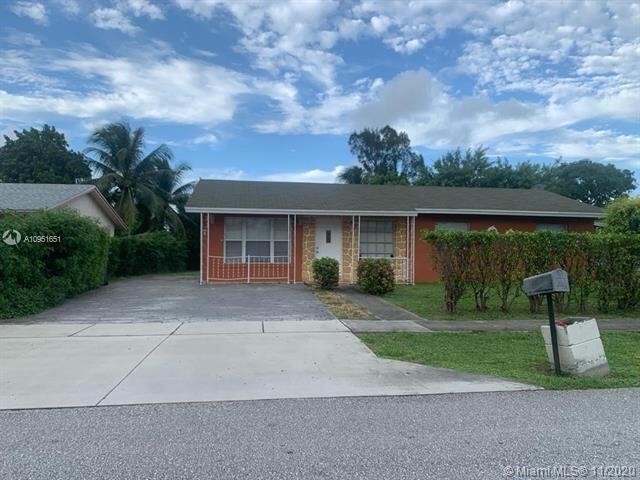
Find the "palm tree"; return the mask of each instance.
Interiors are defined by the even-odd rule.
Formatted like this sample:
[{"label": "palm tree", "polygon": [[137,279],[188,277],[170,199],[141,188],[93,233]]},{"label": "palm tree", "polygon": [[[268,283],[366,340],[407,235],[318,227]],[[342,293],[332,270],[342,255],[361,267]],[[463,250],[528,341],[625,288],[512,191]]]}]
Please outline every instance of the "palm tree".
[{"label": "palm tree", "polygon": [[96,130],[89,138],[89,143],[94,145],[85,149],[85,153],[94,156],[89,158],[89,165],[101,176],[95,184],[114,205],[115,209],[131,228],[137,224],[137,229],[144,231],[148,230],[153,218],[161,215],[167,203],[159,193],[158,180],[171,169],[170,165],[173,155],[169,147],[163,144],[146,155],[144,153],[144,129],[140,127],[132,131],[127,122],[118,122],[106,125]]},{"label": "palm tree", "polygon": [[153,220],[155,227],[162,229],[168,229],[181,236],[185,236],[185,231],[184,227],[185,223],[193,223],[192,219],[186,214],[185,207],[188,200],[193,190],[195,182],[189,182],[181,185],[184,175],[192,169],[188,164],[182,163],[173,169],[167,160],[161,162],[158,166],[160,174],[157,179],[156,186],[156,193],[162,200],[162,205]]}]

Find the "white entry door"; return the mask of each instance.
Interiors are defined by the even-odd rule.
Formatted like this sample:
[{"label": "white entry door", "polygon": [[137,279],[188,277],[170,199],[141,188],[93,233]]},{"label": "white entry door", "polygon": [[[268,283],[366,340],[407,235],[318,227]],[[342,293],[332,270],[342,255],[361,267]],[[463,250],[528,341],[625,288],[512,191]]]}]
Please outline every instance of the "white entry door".
[{"label": "white entry door", "polygon": [[342,265],[342,219],[326,218],[319,217],[316,221],[316,244],[315,258],[327,257],[334,258]]}]

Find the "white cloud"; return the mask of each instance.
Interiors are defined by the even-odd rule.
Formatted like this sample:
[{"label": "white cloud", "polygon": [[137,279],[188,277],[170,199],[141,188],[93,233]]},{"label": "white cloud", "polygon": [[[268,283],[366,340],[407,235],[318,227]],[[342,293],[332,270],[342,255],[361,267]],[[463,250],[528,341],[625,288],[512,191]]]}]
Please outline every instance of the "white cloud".
[{"label": "white cloud", "polygon": [[44,25],[48,24],[48,17],[46,7],[42,3],[29,1],[18,1],[10,7],[11,9],[16,15],[31,18],[35,22]]},{"label": "white cloud", "polygon": [[130,35],[134,33],[140,29],[132,24],[129,18],[128,18],[119,10],[115,8],[98,8],[91,13],[90,17],[95,26],[102,29],[110,29],[117,30]]},{"label": "white cloud", "polygon": [[81,10],[79,2],[76,0],[55,0],[55,2],[65,14],[73,16],[79,14]]},{"label": "white cloud", "polygon": [[314,169],[300,172],[285,172],[263,175],[258,177],[259,180],[272,181],[295,182],[331,183],[335,183],[339,175],[343,172],[346,167],[341,165],[339,165],[331,170]]},{"label": "white cloud", "polygon": [[145,16],[151,19],[160,20],[165,18],[161,8],[155,4],[148,0],[118,0],[118,4],[121,8],[131,12],[137,17]]},{"label": "white cloud", "polygon": [[0,104],[4,117],[15,119],[36,118],[40,115],[55,115],[86,119],[111,119],[125,116],[194,125],[212,126],[230,120],[234,114],[239,95],[250,92],[243,75],[219,66],[173,55],[159,55],[146,51],[140,52],[140,56],[115,58],[100,56],[90,50],[76,53],[53,52],[45,58],[30,58],[23,56],[11,59],[16,78],[45,78],[59,70],[76,75],[72,84],[56,85],[55,90],[39,87],[28,93],[11,93],[0,90]]},{"label": "white cloud", "polygon": [[218,139],[216,135],[212,133],[207,133],[202,135],[201,135],[191,140],[190,143],[197,145],[206,144],[214,144],[218,143]]},{"label": "white cloud", "polygon": [[34,35],[30,33],[21,31],[14,29],[8,29],[8,33],[5,37],[6,42],[13,45],[24,46],[39,46],[41,43],[40,39]]},{"label": "white cloud", "polygon": [[545,155],[552,157],[562,157],[570,159],[585,158],[595,158],[609,160],[629,159],[637,155],[640,151],[640,135],[623,134],[610,130],[589,129],[580,131],[567,129],[563,129],[550,134],[546,141],[546,148]]}]

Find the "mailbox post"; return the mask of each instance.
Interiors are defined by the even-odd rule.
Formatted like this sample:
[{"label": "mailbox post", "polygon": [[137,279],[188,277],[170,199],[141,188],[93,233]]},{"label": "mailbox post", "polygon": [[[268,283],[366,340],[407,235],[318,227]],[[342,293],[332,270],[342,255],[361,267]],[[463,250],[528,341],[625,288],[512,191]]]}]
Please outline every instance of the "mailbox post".
[{"label": "mailbox post", "polygon": [[569,285],[567,273],[561,269],[556,269],[549,272],[538,275],[525,278],[523,282],[523,290],[527,296],[545,295],[547,300],[549,323],[553,354],[554,368],[556,375],[561,373],[557,335],[553,303],[553,293],[564,293],[569,292]]}]

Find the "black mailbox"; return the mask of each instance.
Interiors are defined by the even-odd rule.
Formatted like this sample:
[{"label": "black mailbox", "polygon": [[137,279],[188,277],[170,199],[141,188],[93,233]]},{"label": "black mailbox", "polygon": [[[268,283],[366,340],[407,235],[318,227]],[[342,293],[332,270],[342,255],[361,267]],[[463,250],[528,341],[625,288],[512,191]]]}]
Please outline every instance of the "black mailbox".
[{"label": "black mailbox", "polygon": [[525,278],[523,282],[523,289],[526,295],[529,296],[540,295],[552,293],[560,293],[569,292],[569,283],[567,273],[561,269],[556,269],[549,272],[538,275]]},{"label": "black mailbox", "polygon": [[559,352],[553,304],[553,293],[565,293],[570,291],[567,273],[561,269],[556,269],[539,275],[529,277],[524,279],[522,288],[527,296],[545,295],[547,299],[547,303],[549,323],[554,361],[554,367],[556,375],[561,373],[559,358]]}]

